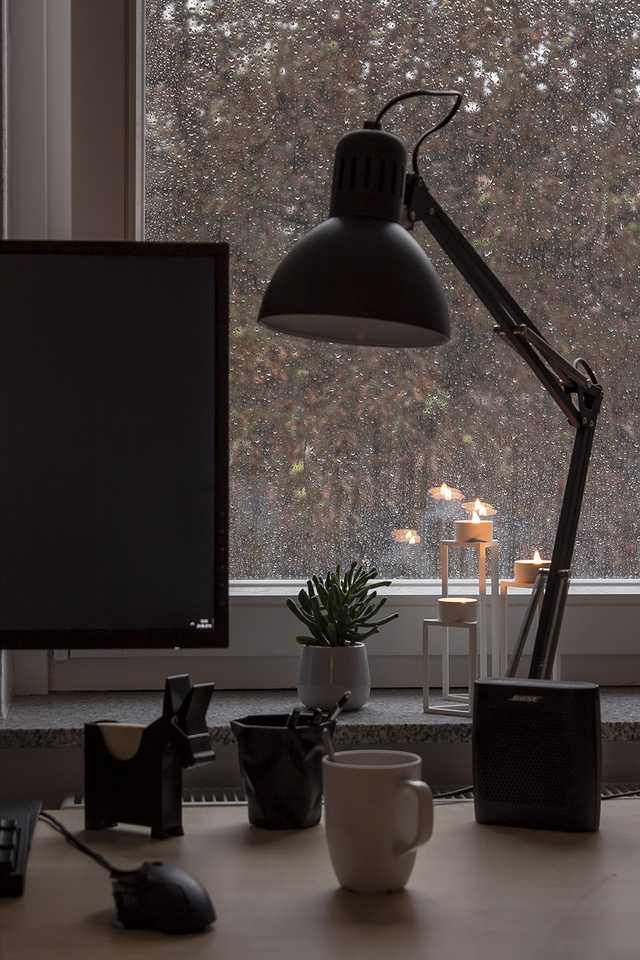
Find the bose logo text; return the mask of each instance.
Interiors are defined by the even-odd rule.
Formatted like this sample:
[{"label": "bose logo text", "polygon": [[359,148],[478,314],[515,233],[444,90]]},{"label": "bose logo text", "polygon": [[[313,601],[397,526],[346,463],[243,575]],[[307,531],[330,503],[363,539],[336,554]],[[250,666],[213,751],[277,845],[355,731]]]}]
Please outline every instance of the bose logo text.
[{"label": "bose logo text", "polygon": [[520,695],[514,694],[509,700],[513,702],[519,702],[536,703],[542,700],[542,696],[528,695]]}]

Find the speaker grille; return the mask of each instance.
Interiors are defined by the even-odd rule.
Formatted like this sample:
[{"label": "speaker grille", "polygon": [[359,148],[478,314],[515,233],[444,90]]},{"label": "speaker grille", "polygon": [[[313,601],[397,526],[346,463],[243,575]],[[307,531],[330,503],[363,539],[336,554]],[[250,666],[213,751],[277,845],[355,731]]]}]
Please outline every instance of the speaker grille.
[{"label": "speaker grille", "polygon": [[550,726],[543,715],[534,716],[534,711],[524,710],[516,717],[512,711],[492,711],[491,736],[482,749],[483,761],[478,772],[478,790],[490,801],[524,804],[550,804],[554,806],[565,806],[568,802],[568,770],[570,758],[566,738],[557,722]]}]

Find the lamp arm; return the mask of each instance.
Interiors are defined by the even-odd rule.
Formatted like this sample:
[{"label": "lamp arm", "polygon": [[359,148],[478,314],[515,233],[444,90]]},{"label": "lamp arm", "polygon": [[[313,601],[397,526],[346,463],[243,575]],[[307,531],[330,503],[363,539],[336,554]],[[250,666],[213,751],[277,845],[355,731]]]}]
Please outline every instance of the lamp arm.
[{"label": "lamp arm", "polygon": [[410,173],[406,180],[405,203],[410,229],[418,220],[423,223],[485,306],[496,322],[496,332],[505,339],[531,369],[576,431],[572,453],[537,631],[529,674],[530,678],[547,679],[551,677],[569,585],[570,571],[597,419],[602,400],[602,390],[589,366],[583,361],[570,362],[549,343],[432,196],[421,177]]}]

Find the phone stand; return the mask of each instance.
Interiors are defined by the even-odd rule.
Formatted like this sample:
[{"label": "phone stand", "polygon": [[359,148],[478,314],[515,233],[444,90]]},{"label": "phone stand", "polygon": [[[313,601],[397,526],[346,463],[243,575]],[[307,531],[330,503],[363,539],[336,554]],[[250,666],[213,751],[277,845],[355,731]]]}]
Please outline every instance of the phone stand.
[{"label": "phone stand", "polygon": [[109,828],[121,822],[149,826],[154,839],[182,835],[182,768],[209,762],[215,758],[206,722],[206,715],[214,684],[192,684],[189,675],[178,675],[166,679],[162,716],[146,727],[106,720],[85,724],[85,828],[91,830]]}]

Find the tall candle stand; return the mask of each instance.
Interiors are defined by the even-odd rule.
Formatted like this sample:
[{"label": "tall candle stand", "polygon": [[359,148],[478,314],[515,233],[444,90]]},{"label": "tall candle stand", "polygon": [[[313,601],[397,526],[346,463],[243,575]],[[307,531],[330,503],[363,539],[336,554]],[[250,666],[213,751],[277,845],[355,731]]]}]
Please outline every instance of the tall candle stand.
[{"label": "tall candle stand", "polygon": [[[473,681],[477,678],[484,679],[491,675],[500,677],[503,661],[502,653],[503,635],[498,628],[495,611],[499,606],[499,544],[496,540],[462,542],[458,539],[442,541],[440,547],[441,595],[444,599],[449,596],[449,563],[451,551],[472,549],[477,555],[478,583],[478,615],[473,621],[452,623],[441,618],[423,620],[423,711],[427,713],[470,716],[472,711]],[[467,669],[468,677],[468,689],[466,693],[452,693],[450,668],[451,656],[451,632],[453,628],[466,629],[468,636]],[[431,677],[429,664],[431,651],[429,632],[432,627],[439,627],[443,629],[441,661],[442,666],[441,693],[442,704],[432,704],[430,695]],[[487,594],[488,582],[490,589]]]},{"label": "tall candle stand", "polygon": [[[493,539],[486,542],[473,541],[462,543],[457,540],[445,540],[440,544],[441,591],[442,597],[449,596],[449,562],[451,551],[473,550],[477,555],[478,585],[478,646],[480,658],[479,678],[489,677],[489,653],[491,657],[491,675],[500,676],[496,668],[500,661],[500,635],[494,628],[495,622],[494,611],[499,606],[499,543]],[[488,580],[490,589],[488,595],[487,586]]]}]

